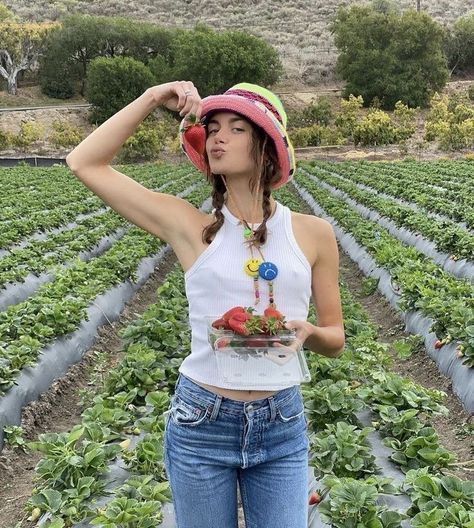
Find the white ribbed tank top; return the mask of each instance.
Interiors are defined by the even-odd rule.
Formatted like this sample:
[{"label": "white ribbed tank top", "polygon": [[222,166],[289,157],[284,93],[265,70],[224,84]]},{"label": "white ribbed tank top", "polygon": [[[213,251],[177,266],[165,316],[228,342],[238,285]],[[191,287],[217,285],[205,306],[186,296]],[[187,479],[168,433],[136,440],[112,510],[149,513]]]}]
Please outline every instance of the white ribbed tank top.
[{"label": "white ribbed tank top", "polygon": [[[254,300],[253,280],[243,270],[245,261],[251,257],[249,249],[244,243],[243,228],[238,219],[223,205],[224,222],[211,243],[199,257],[185,274],[185,286],[189,307],[189,321],[192,333],[191,352],[184,360],[179,368],[180,372],[196,381],[228,389],[255,390],[255,387],[237,386],[227,385],[219,380],[215,358],[208,340],[206,321],[205,316],[220,316],[234,306],[253,306]],[[274,295],[277,308],[285,315],[287,320],[307,320],[311,294],[311,267],[306,257],[298,245],[294,236],[289,208],[276,201],[276,212],[267,222],[267,240],[261,249],[265,259],[276,264],[278,271],[278,276],[273,282]],[[263,315],[263,311],[269,305],[268,283],[260,278],[260,303],[254,307],[257,314]],[[280,387],[261,385],[257,390],[281,390],[289,386],[284,384]]]}]

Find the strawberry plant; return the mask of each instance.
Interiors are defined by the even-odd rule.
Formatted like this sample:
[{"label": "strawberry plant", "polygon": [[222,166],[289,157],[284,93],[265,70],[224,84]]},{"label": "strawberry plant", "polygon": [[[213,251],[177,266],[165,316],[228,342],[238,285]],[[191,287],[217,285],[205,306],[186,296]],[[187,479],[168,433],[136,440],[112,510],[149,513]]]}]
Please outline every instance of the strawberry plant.
[{"label": "strawberry plant", "polygon": [[308,422],[317,430],[323,429],[328,422],[334,423],[341,421],[357,424],[356,413],[364,408],[364,403],[357,395],[355,390],[347,380],[341,380],[334,383],[332,380],[324,380],[319,382],[313,387],[308,395],[308,399],[305,405],[308,415]]},{"label": "strawberry plant", "polygon": [[439,445],[439,438],[433,427],[425,426],[418,431],[416,435],[411,437],[404,441],[390,438],[385,439],[385,443],[395,451],[390,458],[402,467],[400,468],[405,472],[411,469],[416,469],[427,466],[434,470],[446,467],[455,460],[455,456],[447,450]]},{"label": "strawberry plant", "polygon": [[314,455],[310,464],[316,468],[316,473],[320,476],[327,474],[332,474],[338,477],[345,477],[362,478],[367,474],[374,473],[378,468],[375,463],[375,458],[371,453],[372,447],[367,439],[368,434],[374,429],[368,427],[361,429],[343,422],[339,422],[335,424],[329,423],[325,429],[312,437],[311,442]]},{"label": "strawberry plant", "polygon": [[[329,495],[318,507],[323,521],[335,528],[359,528],[363,527],[378,528],[401,528],[401,521],[408,516],[390,510],[377,504],[379,490],[376,484],[377,480],[371,479],[364,481],[359,481],[352,478],[337,478],[328,476],[323,479],[323,483],[330,488]],[[385,482],[385,488],[390,486]]]},{"label": "strawberry plant", "polygon": [[166,480],[166,475],[163,458],[163,434],[148,434],[138,443],[135,449],[123,452],[122,457],[125,461],[128,467],[138,474],[151,475],[159,480]]}]

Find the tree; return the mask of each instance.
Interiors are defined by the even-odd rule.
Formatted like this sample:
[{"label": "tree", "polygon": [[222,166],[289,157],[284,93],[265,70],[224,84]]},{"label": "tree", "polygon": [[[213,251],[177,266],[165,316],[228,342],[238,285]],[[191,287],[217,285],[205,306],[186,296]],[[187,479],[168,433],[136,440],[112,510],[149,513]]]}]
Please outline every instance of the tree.
[{"label": "tree", "polygon": [[43,49],[46,35],[56,27],[58,23],[21,23],[8,19],[0,24],[0,75],[6,79],[8,84],[7,90],[9,94],[17,95],[17,76],[20,71],[28,70],[35,65]]},{"label": "tree", "polygon": [[263,40],[259,38],[240,31],[235,31],[218,33],[202,25],[191,31],[178,31],[171,47],[172,54],[171,58],[172,74],[175,78],[187,78],[192,80],[202,96],[223,92],[234,84],[245,81],[266,86],[276,83],[282,72],[282,66],[276,50]]},{"label": "tree", "polygon": [[87,100],[93,105],[91,120],[101,123],[107,119],[141,95],[145,90],[154,84],[154,78],[148,67],[141,62],[129,57],[117,57],[113,58],[99,57],[92,61],[87,82],[86,93]]},{"label": "tree", "polygon": [[[40,75],[42,91],[51,96],[62,97],[57,91],[62,91],[66,76],[68,84],[73,87],[76,82],[80,83],[79,92],[84,95],[89,66],[92,60],[98,57],[110,57],[129,56],[146,64],[150,60],[159,54],[169,58],[169,49],[172,38],[173,32],[155,25],[119,17],[92,16],[76,14],[68,17],[64,20],[61,27],[52,35],[48,41],[44,58],[40,64]],[[63,96],[69,98],[72,94]]]},{"label": "tree", "polygon": [[383,108],[392,109],[398,100],[412,107],[427,105],[431,94],[442,89],[449,77],[446,61],[443,51],[443,30],[428,14],[410,9],[400,15],[394,10],[377,11],[374,7],[356,5],[349,8],[340,8],[331,26],[331,30],[335,35],[335,42],[340,52],[337,62],[336,71],[347,82],[344,95],[362,95],[366,106],[370,105],[375,97],[379,99]]},{"label": "tree", "polygon": [[446,41],[446,53],[448,57],[449,66],[452,72],[470,68],[474,66],[474,11],[472,13],[458,19],[455,23],[451,31],[447,34]]}]

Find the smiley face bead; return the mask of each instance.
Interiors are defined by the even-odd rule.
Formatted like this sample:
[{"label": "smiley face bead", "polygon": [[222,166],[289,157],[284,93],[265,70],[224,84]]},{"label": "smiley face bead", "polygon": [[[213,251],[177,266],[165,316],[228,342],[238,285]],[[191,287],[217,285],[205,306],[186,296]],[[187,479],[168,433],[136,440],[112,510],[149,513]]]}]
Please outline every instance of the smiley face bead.
[{"label": "smiley face bead", "polygon": [[246,261],[244,266],[244,270],[246,274],[253,278],[258,277],[259,273],[259,270],[262,263],[262,260],[255,258],[251,258]]}]

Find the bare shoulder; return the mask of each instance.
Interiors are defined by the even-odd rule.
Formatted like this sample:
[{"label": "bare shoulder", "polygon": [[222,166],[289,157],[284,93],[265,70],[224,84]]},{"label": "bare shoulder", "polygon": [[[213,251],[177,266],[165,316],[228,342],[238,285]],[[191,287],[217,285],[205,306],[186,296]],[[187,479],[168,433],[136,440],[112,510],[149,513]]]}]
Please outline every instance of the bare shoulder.
[{"label": "bare shoulder", "polygon": [[313,238],[316,237],[319,242],[335,239],[334,231],[332,225],[325,219],[312,215],[299,213],[291,211],[294,224],[308,232]]}]

